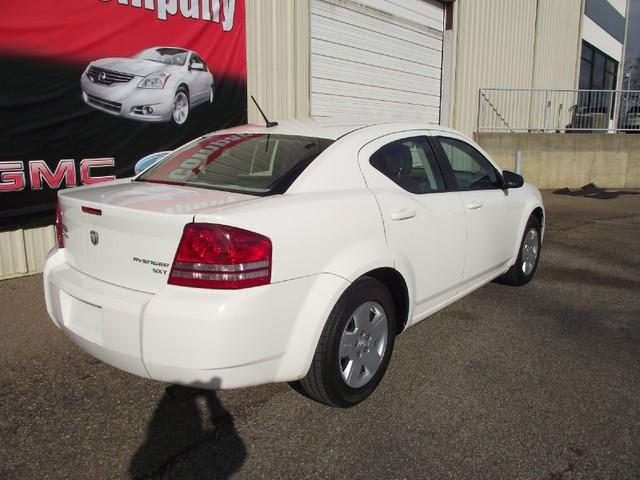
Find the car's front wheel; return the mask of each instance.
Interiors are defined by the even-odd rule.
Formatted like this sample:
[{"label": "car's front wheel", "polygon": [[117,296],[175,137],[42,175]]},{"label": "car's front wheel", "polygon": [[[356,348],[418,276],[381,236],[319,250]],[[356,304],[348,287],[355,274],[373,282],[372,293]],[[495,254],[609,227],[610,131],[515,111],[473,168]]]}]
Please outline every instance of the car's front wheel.
[{"label": "car's front wheel", "polygon": [[187,121],[190,109],[190,105],[188,95],[186,89],[180,86],[177,91],[174,98],[173,102],[172,119],[176,124],[181,125]]},{"label": "car's front wheel", "polygon": [[536,272],[540,256],[541,244],[541,222],[535,215],[531,215],[528,221],[521,241],[519,253],[516,262],[504,275],[499,278],[499,281],[510,285],[519,286],[526,284],[532,279]]},{"label": "car's front wheel", "polygon": [[319,402],[338,407],[350,407],[366,399],[373,392],[380,382],[388,366],[393,348],[396,329],[396,320],[394,304],[390,294],[385,286],[373,278],[363,277],[354,283],[341,297],[332,311],[322,333],[308,375],[297,384],[305,394]]}]

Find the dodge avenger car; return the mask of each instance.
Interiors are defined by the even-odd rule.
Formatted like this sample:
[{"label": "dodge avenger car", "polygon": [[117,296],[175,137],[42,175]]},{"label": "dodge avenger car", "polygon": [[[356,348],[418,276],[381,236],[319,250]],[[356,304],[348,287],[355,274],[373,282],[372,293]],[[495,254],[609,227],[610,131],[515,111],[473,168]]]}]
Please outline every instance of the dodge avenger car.
[{"label": "dodge avenger car", "polygon": [[180,125],[186,123],[191,108],[206,102],[212,103],[215,93],[214,78],[202,58],[194,52],[180,48],[168,47],[155,47],[143,51],[130,58],[105,58],[91,62],[84,71],[81,80],[82,96],[87,105],[107,113],[137,120],[152,122],[165,122],[172,121]]},{"label": "dodge avenger car", "polygon": [[477,144],[453,130],[436,126],[388,123],[357,128],[321,127],[311,121],[288,121],[274,127],[244,126],[205,135],[174,151],[136,177],[59,192],[56,226],[58,246],[49,253],[44,274],[47,311],[57,326],[79,347],[106,363],[142,377],[205,388],[237,388],[272,382],[294,382],[311,397],[332,406],[347,407],[366,399],[379,384],[390,361],[396,335],[494,279],[513,285],[525,285],[536,274],[544,228],[544,208],[539,191],[516,174],[501,169]]}]

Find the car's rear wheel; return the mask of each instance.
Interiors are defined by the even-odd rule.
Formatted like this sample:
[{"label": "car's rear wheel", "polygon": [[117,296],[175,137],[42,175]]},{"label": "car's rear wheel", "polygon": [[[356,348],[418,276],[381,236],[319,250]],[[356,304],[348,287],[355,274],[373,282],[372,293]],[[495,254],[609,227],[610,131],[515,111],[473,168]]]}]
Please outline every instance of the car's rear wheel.
[{"label": "car's rear wheel", "polygon": [[173,105],[172,118],[175,123],[179,125],[183,124],[187,121],[190,109],[190,105],[188,95],[186,89],[179,87],[174,98]]},{"label": "car's rear wheel", "polygon": [[322,333],[308,375],[296,385],[307,395],[317,401],[331,406],[348,407],[355,405],[364,400],[373,392],[380,382],[388,366],[393,348],[396,329],[396,323],[394,303],[386,287],[375,279],[364,277],[354,283],[341,297],[332,311]]},{"label": "car's rear wheel", "polygon": [[521,241],[519,253],[516,262],[499,280],[503,283],[516,286],[520,286],[529,282],[534,276],[539,262],[541,247],[541,224],[539,219],[533,214],[528,221]]}]

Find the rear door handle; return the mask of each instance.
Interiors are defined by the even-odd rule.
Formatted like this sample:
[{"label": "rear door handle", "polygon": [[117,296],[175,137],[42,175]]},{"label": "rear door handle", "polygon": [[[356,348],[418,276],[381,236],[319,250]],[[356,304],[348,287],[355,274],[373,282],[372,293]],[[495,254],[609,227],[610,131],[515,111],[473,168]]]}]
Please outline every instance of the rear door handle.
[{"label": "rear door handle", "polygon": [[412,218],[416,216],[416,212],[415,210],[407,209],[402,209],[391,214],[391,219],[395,221],[405,220],[408,219]]},{"label": "rear door handle", "polygon": [[479,209],[483,207],[483,203],[480,201],[475,201],[468,204],[467,207],[470,210],[475,210]]}]

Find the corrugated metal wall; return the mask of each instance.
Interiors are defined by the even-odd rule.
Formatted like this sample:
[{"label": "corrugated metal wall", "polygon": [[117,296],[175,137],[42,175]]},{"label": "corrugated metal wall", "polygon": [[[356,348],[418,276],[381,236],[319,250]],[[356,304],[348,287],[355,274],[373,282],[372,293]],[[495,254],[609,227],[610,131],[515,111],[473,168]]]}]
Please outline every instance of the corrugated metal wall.
[{"label": "corrugated metal wall", "polygon": [[[478,111],[478,92],[481,87],[512,88],[576,88],[576,64],[579,52],[579,29],[582,13],[581,0],[482,0],[457,0],[454,9],[454,46],[455,58],[452,63],[452,95],[449,113],[450,125],[470,135],[475,131]],[[529,105],[525,105],[520,112],[527,119],[530,114]]]},{"label": "corrugated metal wall", "polygon": [[[577,76],[581,44],[580,31],[580,25],[582,17],[582,0],[564,0],[560,3],[556,0],[538,0],[539,5],[538,12],[536,33],[535,58],[532,82],[532,88],[549,89],[573,89],[578,87]],[[549,95],[540,93],[532,100],[536,103],[531,108],[531,125],[544,125],[561,129],[571,122],[571,111],[573,95]]]},{"label": "corrugated metal wall", "polygon": [[46,227],[13,231],[0,233],[0,279],[40,272],[44,264],[45,259],[48,252],[55,244],[55,232],[52,226]]},{"label": "corrugated metal wall", "polygon": [[[310,11],[309,0],[246,0],[247,34],[247,59],[248,93],[255,96],[264,111],[270,118],[279,119],[298,117],[308,117],[310,113],[309,79],[310,65]],[[249,99],[249,122],[263,122],[262,117]]]},{"label": "corrugated metal wall", "polygon": [[576,70],[578,66],[579,50],[581,44],[580,33],[580,26],[582,14],[582,0],[539,0],[535,53],[535,64],[532,88],[565,89],[577,88]]}]

